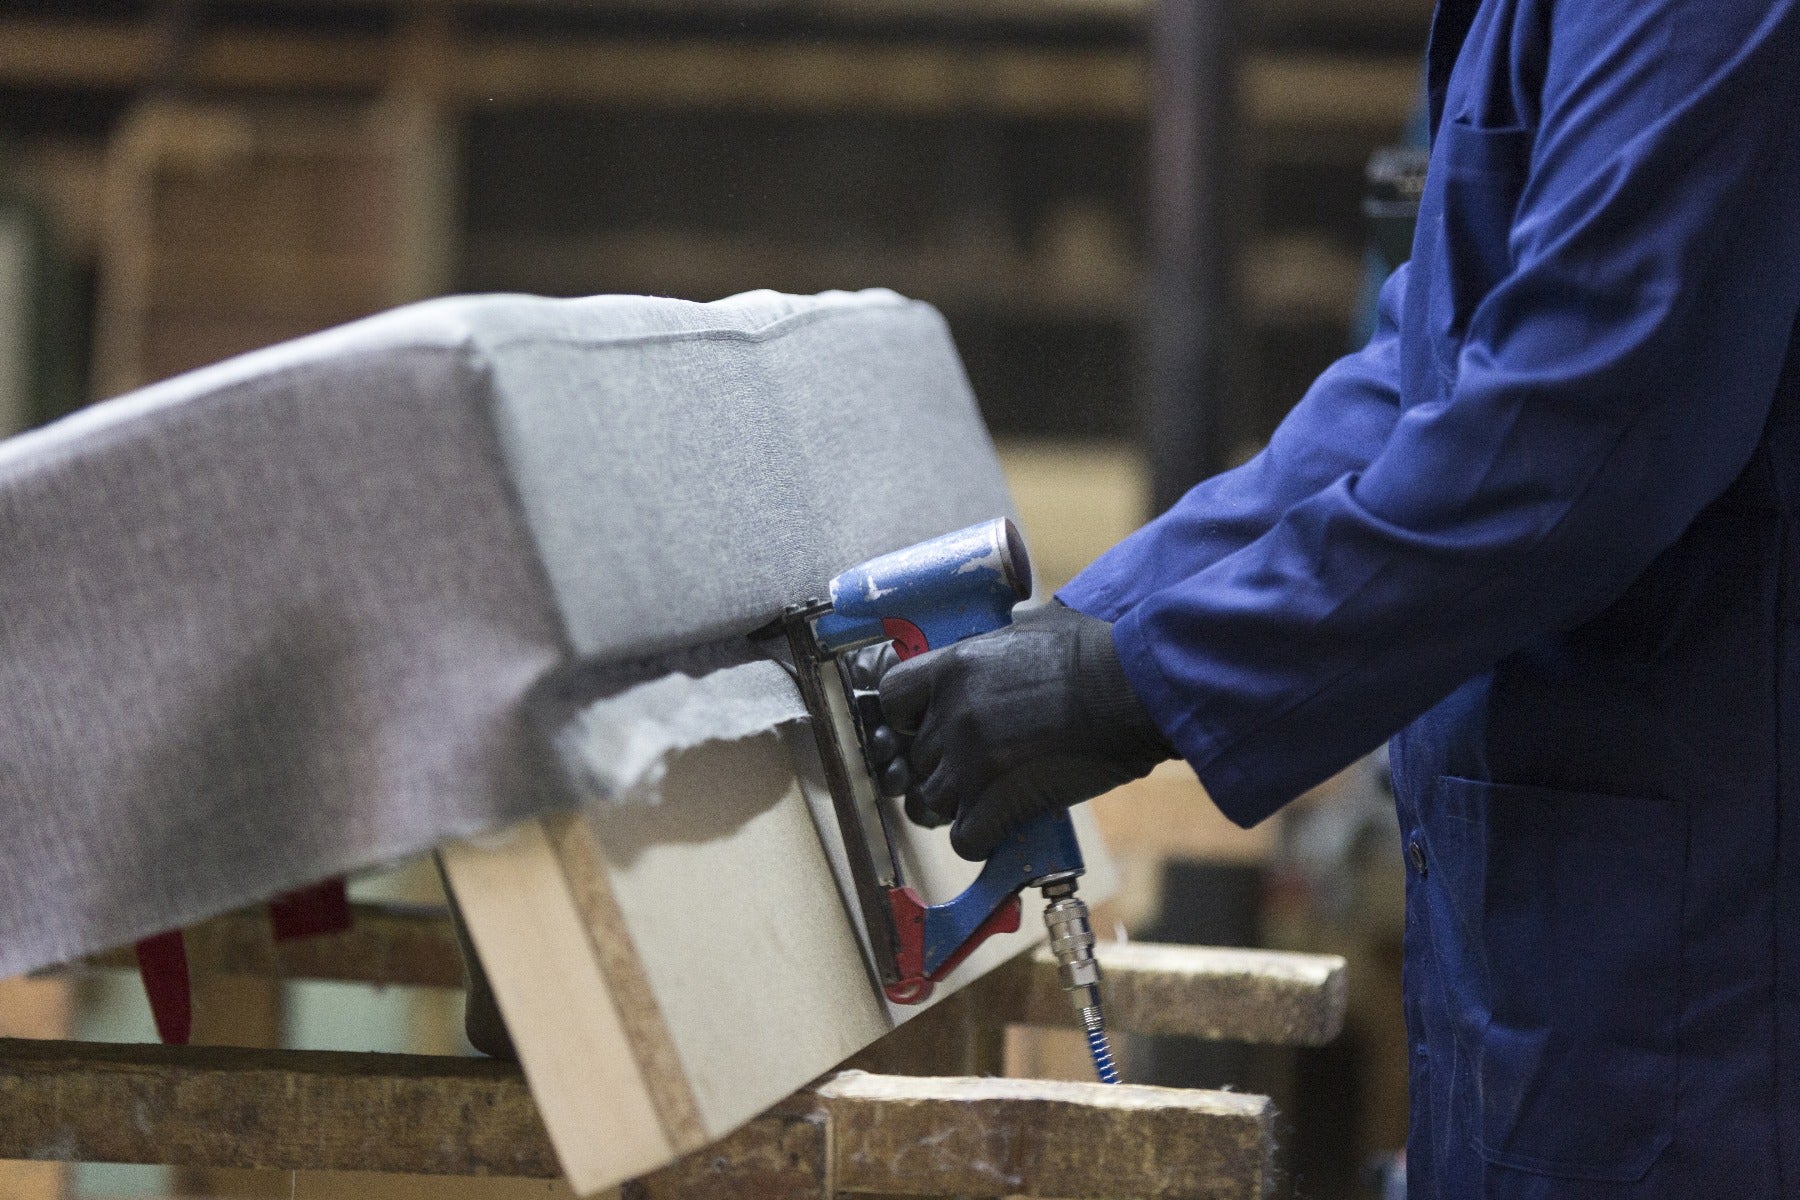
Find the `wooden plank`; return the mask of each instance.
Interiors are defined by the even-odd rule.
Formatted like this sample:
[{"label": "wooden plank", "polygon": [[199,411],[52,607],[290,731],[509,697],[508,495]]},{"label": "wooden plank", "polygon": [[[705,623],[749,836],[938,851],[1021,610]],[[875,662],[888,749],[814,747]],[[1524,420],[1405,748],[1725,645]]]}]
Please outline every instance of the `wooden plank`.
[{"label": "wooden plank", "polygon": [[536,1179],[496,1177],[452,1177],[368,1172],[305,1172],[276,1174],[285,1188],[278,1195],[278,1200],[577,1200],[565,1183]]},{"label": "wooden plank", "polygon": [[[1336,956],[1102,941],[1097,949],[1106,970],[1109,1024],[1116,1032],[1231,1039],[1265,1044],[1318,1045],[1334,1039],[1341,1027],[1347,994],[1344,961]],[[436,908],[357,904],[351,931],[277,945],[269,940],[266,917],[259,912],[235,913],[189,930],[189,955],[196,974],[243,974],[451,988],[462,986],[461,964],[449,918]],[[972,1012],[987,1024],[1010,1023],[1064,1027],[1074,1023],[1048,952],[1043,947],[1001,968],[972,987]],[[131,952],[125,949],[87,961],[95,967],[136,969]]]},{"label": "wooden plank", "polygon": [[951,310],[972,308],[1024,317],[1095,321],[1124,319],[1135,301],[1138,267],[1134,259],[1107,252],[1072,260],[1054,254],[1021,252],[1002,240],[973,244],[890,246],[811,244],[682,229],[639,229],[575,236],[526,233],[476,235],[467,244],[467,275],[474,287],[497,290],[526,290],[558,295],[648,292],[703,298],[759,287],[803,293],[835,287],[886,286]]},{"label": "wooden plank", "polygon": [[381,89],[396,66],[396,47],[389,39],[342,33],[295,33],[283,31],[234,29],[196,37],[184,70],[206,87],[256,90],[349,92]]},{"label": "wooden plank", "polygon": [[157,31],[147,25],[95,20],[48,20],[15,17],[0,20],[0,79],[15,86],[129,89],[147,84],[160,52],[161,40]]},{"label": "wooden plank", "polygon": [[845,1072],[817,1088],[829,1107],[836,1189],[841,1192],[925,1194],[1114,1197],[1261,1197],[1272,1185],[1273,1111],[1268,1098],[1240,1093],[1030,1080],[883,1076]]},{"label": "wooden plank", "polygon": [[[1104,999],[1110,1027],[1122,1032],[1285,1045],[1317,1046],[1330,1042],[1341,1032],[1347,1003],[1345,961],[1339,956],[1141,943],[1102,942],[1095,947],[1105,975]],[[989,1021],[1050,1026],[1076,1024],[1046,947],[981,981],[975,1011]]]},{"label": "wooden plank", "polygon": [[[560,102],[815,113],[873,112],[948,116],[971,112],[1034,118],[1142,119],[1147,113],[1147,76],[1143,53],[1134,47],[1070,48],[942,41],[887,44],[817,41],[672,40],[576,34],[552,38],[444,33],[437,61],[422,75],[405,39],[369,34],[220,29],[198,35],[186,66],[196,86],[213,89],[277,92],[377,93],[396,85],[446,101],[486,107]],[[1416,58],[1396,56],[1369,61],[1348,55],[1262,56],[1246,64],[1245,111],[1258,124],[1399,130],[1412,106],[1417,84]],[[138,88],[150,82],[160,60],[160,42],[152,29],[127,22],[14,17],[0,20],[0,84],[36,87]]]},{"label": "wooden plank", "polygon": [[[449,99],[486,106],[576,100],[591,103],[747,108],[796,112],[880,111],[917,114],[977,111],[1026,116],[1132,116],[1141,111],[1141,69],[1130,50],[1074,50],[932,44],[891,46],[797,42],[681,41],[574,36],[555,39],[467,35],[443,42],[444,61],[432,75]],[[417,85],[411,59],[391,39],[376,35],[225,29],[198,35],[186,69],[200,88],[266,91],[379,92],[398,75]],[[145,27],[121,22],[14,17],[0,20],[0,82],[12,85],[123,89],[146,85],[158,64],[159,40]]]},{"label": "wooden plank", "polygon": [[[48,1161],[171,1162],[212,1167],[554,1177],[555,1159],[522,1077],[512,1065],[462,1058],[0,1040],[0,1158]],[[996,1079],[896,1077],[847,1072],[781,1102],[725,1140],[633,1185],[631,1193],[645,1197],[820,1196],[825,1189],[903,1195],[1260,1196],[1267,1180],[1273,1116],[1268,1099],[1236,1093]]]},{"label": "wooden plank", "polygon": [[[658,804],[588,806],[578,816],[517,832],[495,848],[456,847],[443,853],[446,871],[573,1186],[582,1194],[611,1186],[630,1173],[601,1158],[622,1153],[617,1114],[625,1106],[639,1126],[657,1131],[662,1158],[722,1136],[923,1010],[888,1005],[868,972],[856,926],[844,901],[843,851],[805,730],[789,730],[735,742],[708,743],[670,762]],[[948,897],[967,885],[979,868],[954,856],[942,834],[908,828],[896,831],[910,880],[928,897]],[[1024,931],[985,943],[938,988],[940,1000],[1044,937],[1039,897],[1027,898]],[[1114,886],[1110,866],[1084,813],[1090,855],[1089,896],[1102,900]],[[635,1071],[632,1084],[597,1099],[593,1075],[623,1064]]]},{"label": "wooden plank", "polygon": [[[774,0],[606,0],[607,11],[673,15],[687,17],[703,14],[721,20],[774,14],[857,23],[889,19],[926,19],[975,23],[993,21],[1053,27],[1076,21],[1130,22],[1144,12],[1150,0]],[[591,0],[305,0],[301,7],[317,10],[392,9],[417,11],[488,10],[508,8],[592,13],[596,7]],[[1360,0],[1378,8],[1401,0]],[[233,4],[248,4],[257,0],[225,0]]]},{"label": "wooden plank", "polygon": [[116,1045],[0,1039],[0,1159],[182,1164],[225,1168],[363,1170],[434,1174],[554,1176],[557,1166],[529,1093],[515,1066],[479,1059],[200,1047]]},{"label": "wooden plank", "polygon": [[[191,979],[192,1045],[217,1046],[270,1048],[279,1047],[286,1014],[285,998],[279,981],[266,977],[214,975]],[[271,1200],[283,1191],[287,1182],[279,1173],[214,1165],[182,1165],[172,1171],[170,1182],[175,1193],[182,1196],[225,1196]]]},{"label": "wooden plank", "polygon": [[[0,1037],[19,1038],[66,1038],[70,1034],[72,988],[67,981],[14,978],[0,981]],[[59,1163],[0,1162],[0,1195],[9,1200],[60,1200],[65,1194],[67,1168]]]},{"label": "wooden plank", "polygon": [[639,1062],[606,977],[540,824],[527,824],[478,848],[458,844],[440,851],[446,877],[459,902],[545,1120],[552,1128],[582,1132],[558,1139],[561,1168],[578,1193],[585,1194],[662,1166],[693,1144],[674,1141]]},{"label": "wooden plank", "polygon": [[[601,1190],[719,1137],[885,1033],[895,1023],[868,979],[857,935],[843,906],[813,812],[782,736],[767,736],[704,746],[671,762],[657,805],[592,806],[575,819],[521,830],[504,846],[505,873],[480,875],[486,851],[461,845],[443,852],[445,870],[575,1191]],[[614,1131],[621,1103],[661,1133],[653,1162],[625,1170],[601,1156],[620,1153],[624,1138],[597,1136]],[[542,896],[536,919],[575,930],[552,941],[524,932],[504,912],[527,887]],[[607,1061],[632,1064],[639,1082],[636,1091],[597,1098],[588,1073]],[[569,1037],[567,1009],[591,1010],[604,1003],[614,1015],[615,1027],[579,1042]],[[551,976],[566,991],[553,1006],[540,1001]],[[565,982],[573,959],[591,979]]]},{"label": "wooden plank", "polygon": [[[463,986],[462,965],[453,930],[445,909],[439,905],[352,904],[352,926],[348,931],[280,943],[273,942],[266,911],[252,910],[230,914],[201,923],[186,931],[188,957],[193,974],[260,975],[284,978],[459,989]],[[130,946],[84,960],[86,967],[136,970],[135,956]]]},{"label": "wooden plank", "polygon": [[[1019,251],[1001,243],[877,248],[790,243],[677,229],[645,229],[584,235],[490,234],[471,237],[467,247],[467,279],[481,290],[517,290],[556,295],[653,292],[701,299],[762,286],[803,293],[834,287],[887,286],[951,311],[976,309],[1034,319],[1123,322],[1134,314],[1141,290],[1141,267],[1136,259],[1111,249],[1078,256]],[[1244,291],[1249,318],[1258,322],[1314,323],[1347,319],[1360,288],[1360,259],[1317,240],[1271,237],[1245,248]]]},{"label": "wooden plank", "polygon": [[[977,22],[998,20],[1050,27],[1075,20],[1129,23],[1141,19],[1149,10],[1152,0],[775,0],[611,0],[607,0],[609,10],[694,16],[699,10],[722,19],[771,13],[852,22],[900,18]],[[1432,0],[1263,0],[1258,13],[1267,21],[1358,27],[1372,23],[1416,25],[1422,37],[1431,14]],[[593,0],[304,0],[303,7],[319,10],[374,9],[433,10],[518,8],[593,12]],[[231,4],[254,4],[260,0],[224,0]]]},{"label": "wooden plank", "polygon": [[1416,55],[1369,57],[1323,53],[1250,56],[1243,67],[1244,113],[1254,123],[1278,128],[1300,126],[1381,130],[1397,138],[1420,91],[1420,64]]},{"label": "wooden plank", "polygon": [[1137,117],[1143,112],[1143,75],[1137,54],[1130,50],[1075,50],[930,44],[888,46],[820,43],[674,42],[574,39],[562,44],[510,38],[468,41],[456,77],[457,94],[469,103],[537,103],[554,100],[800,112],[893,112],[917,115],[950,115],[975,112],[1030,117]]},{"label": "wooden plank", "polygon": [[1227,1092],[986,1078],[897,1076],[845,1071],[776,1108],[730,1137],[624,1189],[625,1200],[792,1200],[836,1194],[907,1196],[1186,1197],[1249,1200],[1267,1195],[1272,1182],[1273,1108],[1265,1097]]},{"label": "wooden plank", "polygon": [[707,1138],[694,1089],[684,1071],[676,1041],[610,881],[605,855],[591,823],[577,814],[547,821],[544,826],[574,903],[589,947],[618,1000],[619,1015],[671,1144],[679,1151],[703,1145]]},{"label": "wooden plank", "polygon": [[829,1115],[813,1099],[797,1097],[795,1101],[781,1104],[716,1143],[689,1154],[650,1175],[626,1183],[620,1190],[620,1200],[785,1200],[823,1200],[834,1195]]}]

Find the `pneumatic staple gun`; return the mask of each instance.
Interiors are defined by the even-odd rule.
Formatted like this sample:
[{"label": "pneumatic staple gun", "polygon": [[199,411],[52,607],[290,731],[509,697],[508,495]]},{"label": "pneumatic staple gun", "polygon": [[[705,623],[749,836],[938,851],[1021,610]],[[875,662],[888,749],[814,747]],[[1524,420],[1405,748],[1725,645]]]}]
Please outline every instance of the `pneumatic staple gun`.
[{"label": "pneumatic staple gun", "polygon": [[1044,913],[1063,984],[1082,1021],[1098,1075],[1106,1084],[1118,1081],[1104,1027],[1093,935],[1085,903],[1076,895],[1076,882],[1086,867],[1068,814],[1046,815],[1019,829],[987,860],[977,879],[957,897],[930,905],[904,881],[882,801],[881,767],[870,751],[874,737],[885,735],[876,692],[858,687],[846,655],[863,647],[890,641],[901,659],[1010,624],[1012,606],[1031,592],[1031,570],[1021,536],[1010,520],[996,519],[885,555],[843,572],[830,582],[827,599],[789,606],[778,621],[787,637],[819,750],[877,974],[888,998],[898,1004],[921,1004],[945,976],[989,936],[1020,929],[1022,889],[1037,886],[1049,903]]}]

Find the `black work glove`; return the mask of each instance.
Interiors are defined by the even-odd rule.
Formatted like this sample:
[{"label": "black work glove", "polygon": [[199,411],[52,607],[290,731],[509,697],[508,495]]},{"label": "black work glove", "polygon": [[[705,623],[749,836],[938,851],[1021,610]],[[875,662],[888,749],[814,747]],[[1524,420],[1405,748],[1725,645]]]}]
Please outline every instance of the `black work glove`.
[{"label": "black work glove", "polygon": [[914,789],[908,812],[931,823],[952,822],[951,842],[958,855],[977,862],[988,857],[1012,830],[1036,817],[1084,801],[1145,774],[1174,753],[1127,682],[1113,646],[1110,624],[1055,603],[1023,614],[1014,624],[893,665],[879,680],[881,706],[888,724],[912,739],[905,753]]}]

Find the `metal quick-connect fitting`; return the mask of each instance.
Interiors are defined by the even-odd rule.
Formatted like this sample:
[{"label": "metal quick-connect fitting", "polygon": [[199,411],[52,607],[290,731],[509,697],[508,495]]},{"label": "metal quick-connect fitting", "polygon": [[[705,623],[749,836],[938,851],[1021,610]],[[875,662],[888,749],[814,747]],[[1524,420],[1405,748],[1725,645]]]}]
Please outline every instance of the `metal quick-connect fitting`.
[{"label": "metal quick-connect fitting", "polygon": [[1042,889],[1048,904],[1044,913],[1052,952],[1058,963],[1060,982],[1080,1020],[1099,1079],[1105,1084],[1116,1084],[1119,1080],[1105,1028],[1100,996],[1101,968],[1094,954],[1095,939],[1087,906],[1075,893],[1074,879],[1055,881]]},{"label": "metal quick-connect fitting", "polygon": [[1045,918],[1050,937],[1050,947],[1058,963],[1061,984],[1077,1011],[1100,1006],[1101,969],[1093,953],[1095,941],[1087,906],[1080,898],[1071,895],[1056,899],[1045,909]]}]

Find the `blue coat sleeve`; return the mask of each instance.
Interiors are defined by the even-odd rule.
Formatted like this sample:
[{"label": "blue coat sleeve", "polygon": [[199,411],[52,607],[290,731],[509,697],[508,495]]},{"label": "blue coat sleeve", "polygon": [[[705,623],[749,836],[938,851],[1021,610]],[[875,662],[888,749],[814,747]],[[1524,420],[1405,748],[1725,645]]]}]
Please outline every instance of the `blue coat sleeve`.
[{"label": "blue coat sleeve", "polygon": [[[1474,306],[1443,382],[1400,414],[1372,459],[1289,505],[1265,532],[1214,561],[1173,559],[1196,568],[1118,610],[1114,638],[1133,685],[1227,816],[1249,825],[1371,748],[1468,679],[1537,637],[1573,627],[1617,598],[1744,469],[1764,429],[1800,304],[1800,20],[1795,1],[1640,0],[1551,5],[1530,164],[1495,281]],[[1317,482],[1278,462],[1261,488],[1272,506]],[[1310,442],[1338,436],[1335,426],[1315,421],[1302,430]],[[1204,498],[1180,520],[1205,530]],[[1308,462],[1311,446],[1285,461]]]},{"label": "blue coat sleeve", "polygon": [[1057,593],[1059,600],[1080,611],[1112,622],[1148,596],[1198,572],[1265,535],[1290,507],[1349,473],[1364,469],[1383,446],[1399,414],[1398,323],[1410,267],[1402,264],[1382,287],[1376,333],[1364,349],[1341,359],[1324,372],[1276,430],[1267,448],[1247,463],[1200,483],[1168,511],[1108,551]]}]

